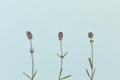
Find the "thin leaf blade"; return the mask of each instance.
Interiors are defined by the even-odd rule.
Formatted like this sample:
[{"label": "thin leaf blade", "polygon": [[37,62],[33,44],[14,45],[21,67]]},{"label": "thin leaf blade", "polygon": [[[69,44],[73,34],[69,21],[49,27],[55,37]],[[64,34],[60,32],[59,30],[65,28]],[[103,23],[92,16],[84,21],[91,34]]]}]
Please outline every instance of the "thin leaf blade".
[{"label": "thin leaf blade", "polygon": [[64,58],[68,53],[67,51],[64,55]]},{"label": "thin leaf blade", "polygon": [[88,58],[91,69],[93,70],[93,64],[90,58]]},{"label": "thin leaf blade", "polygon": [[60,79],[61,80],[71,77],[73,75],[68,75]]},{"label": "thin leaf blade", "polygon": [[89,78],[91,78],[89,73],[87,69],[86,68],[86,72]]},{"label": "thin leaf blade", "polygon": [[62,57],[58,54],[57,53],[58,57],[60,57],[60,58]]},{"label": "thin leaf blade", "polygon": [[24,72],[22,73],[29,78],[31,80],[32,79],[29,75]]}]

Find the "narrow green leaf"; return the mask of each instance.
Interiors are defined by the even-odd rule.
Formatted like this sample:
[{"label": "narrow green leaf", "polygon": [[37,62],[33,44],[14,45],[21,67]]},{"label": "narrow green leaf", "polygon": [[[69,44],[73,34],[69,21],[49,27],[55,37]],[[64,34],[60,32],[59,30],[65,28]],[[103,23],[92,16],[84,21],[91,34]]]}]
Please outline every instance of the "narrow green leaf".
[{"label": "narrow green leaf", "polygon": [[61,80],[71,77],[73,75],[68,75],[60,79]]},{"label": "narrow green leaf", "polygon": [[31,77],[24,72],[22,73],[29,78],[31,80]]},{"label": "narrow green leaf", "polygon": [[67,51],[64,55],[64,58],[68,53]]},{"label": "narrow green leaf", "polygon": [[86,72],[89,78],[91,78],[89,73],[87,69],[86,68]]},{"label": "narrow green leaf", "polygon": [[91,69],[93,70],[93,64],[90,58],[88,58]]},{"label": "narrow green leaf", "polygon": [[60,58],[62,57],[58,54],[57,53],[58,57],[60,57]]}]

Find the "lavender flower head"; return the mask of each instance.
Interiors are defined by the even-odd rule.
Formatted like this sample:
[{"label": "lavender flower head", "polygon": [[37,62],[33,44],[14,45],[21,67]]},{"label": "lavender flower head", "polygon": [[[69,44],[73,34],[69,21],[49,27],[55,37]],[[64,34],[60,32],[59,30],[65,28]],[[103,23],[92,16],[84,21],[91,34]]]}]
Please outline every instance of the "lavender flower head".
[{"label": "lavender flower head", "polygon": [[58,35],[59,40],[62,40],[63,38],[63,33],[61,32],[59,32]]},{"label": "lavender flower head", "polygon": [[90,42],[93,43],[95,41],[93,40],[92,39],[94,35],[91,31],[90,33],[89,31],[88,36],[90,38]]},{"label": "lavender flower head", "polygon": [[30,31],[27,31],[27,34],[26,32],[28,39],[32,40],[30,39],[32,39],[32,35]]},{"label": "lavender flower head", "polygon": [[93,36],[94,36],[92,32],[89,32],[88,35],[89,38],[93,38]]}]

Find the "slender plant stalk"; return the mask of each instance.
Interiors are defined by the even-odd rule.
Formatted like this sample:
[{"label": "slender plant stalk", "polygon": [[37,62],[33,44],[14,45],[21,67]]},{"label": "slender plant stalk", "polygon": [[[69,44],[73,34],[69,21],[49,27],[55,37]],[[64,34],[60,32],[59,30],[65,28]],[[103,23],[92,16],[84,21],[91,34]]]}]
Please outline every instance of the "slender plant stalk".
[{"label": "slender plant stalk", "polygon": [[[91,42],[91,60],[92,64],[91,75],[92,76],[94,71],[93,72],[94,65],[93,60],[94,56],[93,51],[93,42]],[[92,78],[91,76],[91,80],[93,80],[93,76]]]},{"label": "slender plant stalk", "polygon": [[91,31],[88,35],[90,39],[91,47],[91,58],[88,58],[91,69],[91,76],[88,70],[87,68],[86,71],[86,72],[90,80],[94,80],[94,78],[93,78],[95,73],[94,62],[94,58],[93,45],[94,40],[92,40],[93,36],[93,33]]},{"label": "slender plant stalk", "polygon": [[91,52],[92,56],[91,54],[92,64],[93,62],[94,55],[93,52],[93,41],[91,44]]},{"label": "slender plant stalk", "polygon": [[60,44],[61,54],[61,62],[59,75],[59,79],[58,80],[62,79],[61,78],[62,73],[63,69],[63,55],[62,44],[62,40],[60,40]]},{"label": "slender plant stalk", "polygon": [[30,39],[30,46],[31,44],[30,50],[31,54],[32,66],[32,78],[34,74],[34,58],[32,45],[32,41]]},{"label": "slender plant stalk", "polygon": [[61,70],[63,67],[63,52],[62,45],[62,41],[60,41],[60,45],[61,53]]},{"label": "slender plant stalk", "polygon": [[32,78],[34,74],[34,59],[33,54],[31,54],[32,60]]},{"label": "slender plant stalk", "polygon": [[65,56],[66,56],[68,52],[67,51],[64,55],[62,47],[62,45],[63,33],[61,32],[59,32],[58,37],[60,42],[60,46],[61,54],[59,55],[58,53],[58,55],[60,58],[61,59],[60,68],[58,79],[59,80],[61,80],[71,77],[71,75],[66,75],[68,76],[61,77],[63,70],[63,61],[65,60],[63,60]]},{"label": "slender plant stalk", "polygon": [[28,38],[30,41],[30,50],[31,56],[32,68],[32,72],[31,76],[30,76],[24,72],[23,72],[25,76],[26,74],[26,78],[27,76],[30,80],[34,80],[35,76],[37,72],[37,71],[34,70],[34,53],[33,55],[34,51],[32,44],[32,36],[31,32],[28,31],[27,34]]}]

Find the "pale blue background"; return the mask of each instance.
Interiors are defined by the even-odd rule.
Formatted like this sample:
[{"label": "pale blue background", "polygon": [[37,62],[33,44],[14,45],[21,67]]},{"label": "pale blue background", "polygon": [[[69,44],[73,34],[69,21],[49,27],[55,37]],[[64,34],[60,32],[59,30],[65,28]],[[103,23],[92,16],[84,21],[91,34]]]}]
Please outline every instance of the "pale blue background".
[{"label": "pale blue background", "polygon": [[0,0],[0,80],[29,80],[23,74],[22,72],[31,73],[31,60],[29,52],[29,41],[26,36],[26,31],[31,31],[33,35],[33,43],[35,51],[35,66],[39,72],[36,76],[36,80],[57,80],[59,68],[60,60],[56,54],[60,52],[59,46],[59,42],[57,36],[58,32],[61,31],[64,33],[64,37],[63,44],[64,52],[69,51],[69,53],[66,57],[64,65],[64,75],[71,74],[74,76],[66,80],[89,80],[84,68],[89,68],[88,61],[87,59],[90,55],[90,45],[88,36],[88,32],[92,31],[94,34],[94,53],[95,65],[96,69],[95,80],[120,80],[120,42],[120,0]]}]

